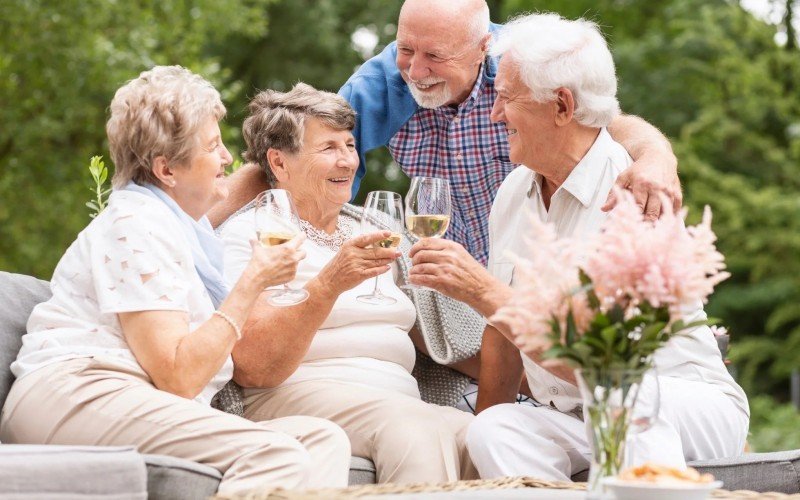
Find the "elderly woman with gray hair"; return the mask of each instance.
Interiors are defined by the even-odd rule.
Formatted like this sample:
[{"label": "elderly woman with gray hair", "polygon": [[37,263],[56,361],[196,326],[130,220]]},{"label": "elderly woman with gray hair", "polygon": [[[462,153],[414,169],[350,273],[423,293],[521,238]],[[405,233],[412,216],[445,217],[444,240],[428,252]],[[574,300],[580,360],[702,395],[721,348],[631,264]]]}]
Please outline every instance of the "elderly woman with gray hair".
[{"label": "elderly woman with gray hair", "polygon": [[[263,91],[254,98],[242,131],[248,147],[245,159],[259,165],[265,181],[274,188],[288,190],[295,203],[307,239],[302,247],[307,255],[291,285],[309,291],[309,300],[291,307],[274,307],[262,300],[256,305],[245,327],[243,340],[234,349],[234,380],[245,388],[245,417],[257,421],[297,414],[328,418],[343,428],[350,438],[354,455],[374,460],[378,482],[445,482],[476,476],[465,446],[465,431],[473,415],[450,407],[432,405],[422,401],[416,381],[410,374],[415,362],[415,349],[409,335],[417,316],[414,305],[395,283],[388,265],[401,254],[394,249],[373,245],[389,236],[389,231],[358,235],[354,208],[347,206],[359,161],[352,132],[356,113],[342,97],[300,83],[288,92]],[[254,236],[254,202],[237,212],[219,229],[225,243],[225,272],[229,283],[238,279],[252,253],[248,240]],[[371,292],[376,276],[383,294],[397,300],[393,305],[376,306],[359,303],[356,297]]]},{"label": "elderly woman with gray hair", "polygon": [[233,161],[221,138],[218,122],[226,112],[218,93],[207,81],[178,66],[152,68],[121,87],[113,98],[107,128],[110,150],[116,168],[108,207],[79,235],[58,264],[51,282],[53,297],[33,310],[18,358],[10,367],[16,378],[2,412],[0,438],[3,442],[45,444],[134,445],[140,452],[170,455],[213,466],[223,474],[219,489],[222,494],[277,487],[344,486],[347,482],[350,453],[346,436],[333,424],[321,419],[294,417],[256,423],[210,408],[211,398],[232,378],[233,366],[230,354],[242,334],[240,328],[263,288],[291,280],[303,255],[300,238],[279,248],[263,248],[255,243],[239,279],[228,288],[222,278],[222,244],[213,234],[204,213],[228,193],[223,183],[224,167]]},{"label": "elderly woman with gray hair", "polygon": [[[616,95],[617,85],[613,58],[596,24],[584,20],[568,21],[553,13],[522,17],[504,26],[491,52],[502,56],[495,85],[498,92],[491,118],[508,130],[511,162],[522,164],[504,180],[494,201],[489,222],[490,250],[488,270],[479,265],[460,245],[442,240],[422,240],[412,250],[411,282],[426,285],[470,305],[489,318],[513,295],[514,276],[513,254],[523,256],[535,250],[528,243],[533,216],[554,225],[558,237],[589,235],[598,231],[607,214],[601,210],[607,192],[632,161],[624,148],[611,137],[605,128],[619,111]],[[551,480],[566,480],[589,467],[590,448],[584,426],[581,399],[570,367],[541,364],[541,351],[520,353],[506,324],[487,325],[483,338],[477,416],[468,433],[468,448],[482,478],[521,474]],[[748,429],[749,410],[746,395],[727,372],[711,330],[700,326],[671,341],[654,354],[658,373],[647,376],[640,392],[637,412],[660,404],[660,413],[650,429],[629,439],[629,449],[637,461],[652,460],[684,468],[686,462],[741,454]],[[523,372],[539,407],[508,404]],[[705,318],[701,307],[687,311],[686,323]]]}]

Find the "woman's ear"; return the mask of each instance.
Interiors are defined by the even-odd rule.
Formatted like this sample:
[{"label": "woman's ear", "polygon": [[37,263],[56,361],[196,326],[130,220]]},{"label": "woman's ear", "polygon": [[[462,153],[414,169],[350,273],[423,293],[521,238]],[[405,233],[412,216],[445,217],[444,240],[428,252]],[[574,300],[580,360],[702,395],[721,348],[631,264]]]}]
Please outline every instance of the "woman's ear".
[{"label": "woman's ear", "polygon": [[158,156],[153,159],[152,167],[152,171],[155,177],[160,181],[163,186],[170,187],[175,187],[177,182],[173,170],[169,165],[165,156]]},{"label": "woman's ear", "polygon": [[286,155],[283,151],[273,148],[269,148],[266,154],[269,167],[278,182],[286,182],[289,178],[288,168]]}]

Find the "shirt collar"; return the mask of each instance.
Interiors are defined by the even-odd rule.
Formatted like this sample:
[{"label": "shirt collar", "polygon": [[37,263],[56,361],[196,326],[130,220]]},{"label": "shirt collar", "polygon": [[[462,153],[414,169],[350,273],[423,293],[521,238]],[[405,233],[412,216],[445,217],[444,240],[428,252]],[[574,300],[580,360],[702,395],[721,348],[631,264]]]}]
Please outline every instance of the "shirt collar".
[{"label": "shirt collar", "polygon": [[[599,167],[598,163],[605,163],[607,159],[606,155],[610,144],[613,140],[605,127],[602,127],[593,145],[575,167],[556,192],[563,190],[567,191],[585,207],[589,206],[604,174],[604,169]],[[529,198],[535,191],[541,198],[541,191],[543,176],[535,172],[528,193]]]},{"label": "shirt collar", "polygon": [[475,104],[480,96],[487,78],[485,73],[489,70],[490,67],[485,60],[481,65],[476,81],[467,99],[459,105],[457,109],[452,108],[448,106],[444,106],[436,108],[445,114],[460,114],[469,113],[474,108]]}]

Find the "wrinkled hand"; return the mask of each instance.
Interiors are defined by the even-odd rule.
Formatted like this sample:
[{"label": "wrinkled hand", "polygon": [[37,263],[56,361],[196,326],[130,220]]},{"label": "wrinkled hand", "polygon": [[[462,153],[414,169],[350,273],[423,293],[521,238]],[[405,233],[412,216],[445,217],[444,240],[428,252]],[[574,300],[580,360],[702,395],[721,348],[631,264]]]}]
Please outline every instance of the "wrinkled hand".
[{"label": "wrinkled hand", "polygon": [[427,286],[455,299],[471,305],[482,300],[494,281],[489,272],[466,251],[463,246],[453,241],[435,238],[424,238],[417,242],[412,248],[409,254],[412,260],[413,266],[409,272],[409,281],[414,284]]},{"label": "wrinkled hand", "polygon": [[[682,204],[682,194],[677,172],[676,162],[674,156],[669,158],[662,157],[658,160],[643,158],[635,162],[626,170],[619,175],[616,182],[616,186],[631,191],[637,204],[645,215],[648,220],[657,220],[665,210],[679,211]],[[615,207],[618,201],[612,189],[602,210],[609,211]],[[671,207],[664,206],[662,202],[662,194],[666,196],[672,203]]]},{"label": "wrinkled hand", "polygon": [[268,247],[255,240],[250,240],[252,251],[252,255],[246,272],[261,289],[290,282],[296,275],[298,264],[306,255],[304,250],[300,248],[305,239],[305,235],[300,234],[285,244]]},{"label": "wrinkled hand", "polygon": [[382,231],[358,236],[347,241],[333,259],[320,272],[319,278],[326,286],[338,295],[353,288],[364,281],[382,274],[390,270],[389,264],[402,254],[394,248],[383,248],[374,244],[389,237],[392,233],[388,231]]}]

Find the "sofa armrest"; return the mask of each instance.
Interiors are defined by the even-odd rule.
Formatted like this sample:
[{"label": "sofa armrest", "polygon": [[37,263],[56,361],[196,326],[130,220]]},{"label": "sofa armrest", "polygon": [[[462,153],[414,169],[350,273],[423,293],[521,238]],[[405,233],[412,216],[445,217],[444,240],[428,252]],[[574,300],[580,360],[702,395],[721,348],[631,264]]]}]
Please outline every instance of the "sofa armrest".
[{"label": "sofa armrest", "polygon": [[0,497],[10,500],[23,499],[81,498],[110,500],[135,499],[145,500],[147,496],[146,471],[143,458],[131,447],[106,447],[2,444],[0,448]]}]

